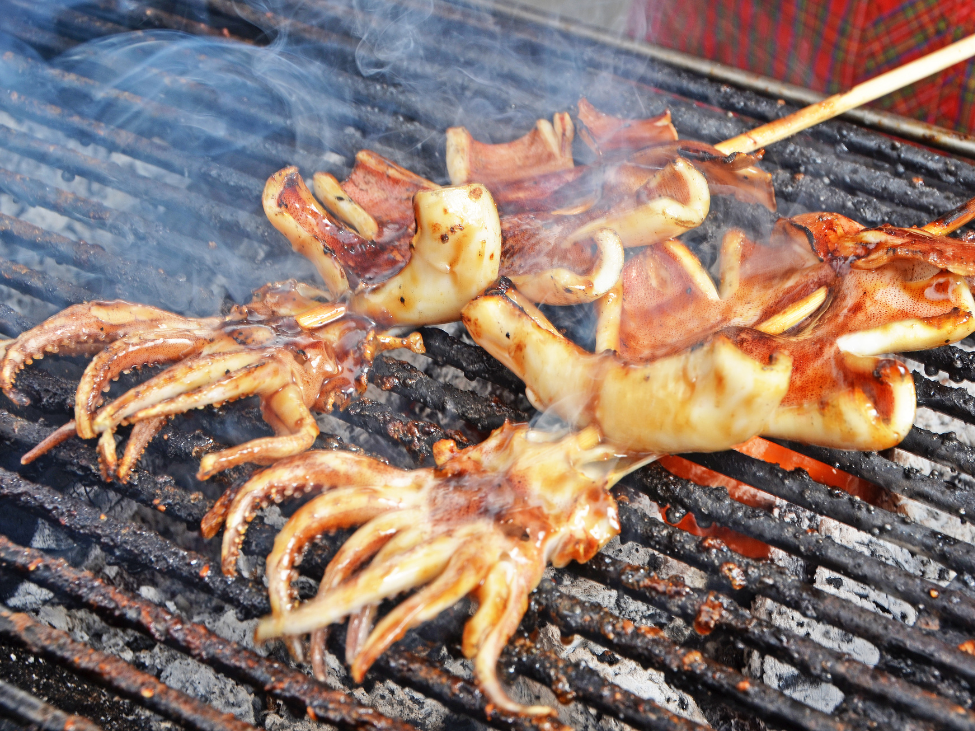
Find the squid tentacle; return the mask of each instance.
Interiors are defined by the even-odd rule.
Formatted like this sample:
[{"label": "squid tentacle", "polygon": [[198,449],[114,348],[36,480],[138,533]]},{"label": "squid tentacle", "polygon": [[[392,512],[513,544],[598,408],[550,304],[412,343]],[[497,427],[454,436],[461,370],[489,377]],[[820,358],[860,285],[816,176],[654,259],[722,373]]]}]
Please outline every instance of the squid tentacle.
[{"label": "squid tentacle", "polygon": [[351,667],[352,676],[358,683],[378,657],[395,642],[403,637],[408,630],[435,617],[461,599],[477,586],[488,573],[501,554],[503,539],[496,531],[489,529],[488,533],[465,543],[450,559],[442,573],[427,586],[400,604],[380,621],[357,653]]},{"label": "squid tentacle", "polygon": [[324,492],[344,487],[366,487],[386,485],[391,487],[419,489],[429,479],[426,473],[413,473],[386,465],[366,456],[352,453],[327,451],[313,451],[282,460],[255,475],[236,493],[227,492],[203,519],[203,536],[212,538],[226,521],[222,547],[222,571],[229,576],[236,574],[236,560],[248,524],[258,512],[272,502],[279,502],[288,497],[300,497],[315,492]]},{"label": "squid tentacle", "polygon": [[258,438],[216,453],[207,454],[202,458],[197,478],[204,480],[221,471],[246,462],[268,465],[282,458],[303,452],[311,447],[319,433],[317,422],[302,398],[301,390],[295,384],[288,384],[263,400],[267,410],[273,413],[279,421],[283,432],[274,437]]},{"label": "squid tentacle", "polygon": [[[422,521],[422,512],[418,510],[402,510],[378,516],[361,527],[346,541],[331,560],[319,585],[318,595],[322,595],[345,580],[363,564],[375,555],[399,532]],[[366,639],[376,610],[370,607],[359,611],[350,617],[347,633],[347,658],[357,655],[357,649]],[[323,680],[326,673],[324,661],[325,645],[328,635],[328,628],[319,628],[312,633],[310,644],[313,672],[318,679]]]},{"label": "squid tentacle", "polygon": [[273,617],[280,617],[294,605],[296,597],[292,584],[296,577],[295,568],[307,545],[323,532],[365,523],[386,511],[410,507],[417,501],[414,492],[387,488],[347,487],[337,489],[316,497],[297,511],[277,536],[272,550],[267,559],[266,572]]},{"label": "squid tentacle", "polygon": [[[308,601],[296,608],[285,607],[280,603],[281,609],[260,621],[255,633],[255,640],[262,641],[286,635],[301,635],[312,631],[319,626],[331,624],[366,606],[429,582],[442,573],[454,552],[463,544],[462,530],[437,536],[400,555],[392,562],[374,563],[322,597]],[[276,571],[275,582],[282,573]]]},{"label": "squid tentacle", "polygon": [[238,351],[188,359],[135,387],[100,409],[93,421],[94,430],[99,433],[123,423],[139,411],[207,385],[229,374],[264,360],[265,354],[259,351]]},{"label": "squid tentacle", "polygon": [[106,344],[135,333],[162,328],[185,329],[208,321],[186,318],[154,307],[117,300],[89,302],[69,307],[32,329],[22,334],[7,346],[0,370],[0,390],[18,405],[25,406],[30,403],[28,398],[14,388],[16,377],[23,368],[46,353],[87,354],[100,351]]},{"label": "squid tentacle", "polygon": [[103,401],[102,394],[119,375],[134,368],[180,361],[197,354],[209,340],[205,334],[197,331],[180,331],[164,334],[152,331],[128,336],[115,341],[95,356],[87,366],[76,391],[75,404],[75,419],[79,436],[84,439],[94,438],[97,434],[92,422],[97,409]]},{"label": "squid tentacle", "polygon": [[122,458],[115,469],[115,478],[123,483],[127,482],[129,474],[151,441],[166,423],[168,416],[159,416],[140,421],[134,425],[126,445]]}]

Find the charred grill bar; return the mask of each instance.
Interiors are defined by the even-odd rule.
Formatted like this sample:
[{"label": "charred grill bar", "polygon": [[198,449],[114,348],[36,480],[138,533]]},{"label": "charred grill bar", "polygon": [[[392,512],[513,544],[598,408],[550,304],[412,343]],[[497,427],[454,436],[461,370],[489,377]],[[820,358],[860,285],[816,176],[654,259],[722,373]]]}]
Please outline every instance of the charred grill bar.
[{"label": "charred grill bar", "polygon": [[[497,142],[574,103],[580,94],[623,116],[642,116],[670,107],[681,136],[717,141],[791,110],[774,100],[732,88],[572,35],[462,4],[377,3],[366,12],[337,3],[278,2],[271,13],[225,0],[161,0],[135,5],[117,0],[12,2],[0,20],[0,293],[0,332],[13,335],[58,307],[93,296],[135,299],[193,314],[209,314],[268,280],[313,276],[264,220],[258,203],[265,176],[287,163],[344,174],[357,150],[368,147],[436,181],[444,178],[442,131],[457,123]],[[522,630],[501,659],[511,676],[530,678],[592,711],[639,728],[674,731],[704,727],[607,679],[607,668],[627,658],[662,673],[668,684],[689,694],[716,728],[757,716],[776,729],[974,728],[975,656],[963,650],[975,636],[975,548],[958,538],[738,453],[689,456],[693,461],[779,497],[779,514],[740,505],[722,488],[702,488],[651,465],[619,488],[624,543],[639,544],[649,558],[640,566],[606,555],[542,583]],[[124,574],[165,577],[192,592],[201,606],[223,602],[249,618],[267,611],[266,592],[253,580],[221,577],[213,548],[189,537],[216,494],[185,476],[219,440],[266,429],[246,403],[169,424],[128,486],[101,486],[91,446],[67,442],[35,466],[20,469],[15,458],[69,417],[73,377],[33,368],[19,382],[34,404],[25,412],[0,404],[0,436],[9,455],[0,467],[0,501],[61,530],[81,547],[97,546]],[[377,361],[372,381],[392,396],[358,401],[338,416],[347,438],[322,435],[318,448],[367,449],[406,465],[424,462],[438,438],[472,444],[504,420],[531,416],[520,382],[479,349],[439,329],[423,329],[431,370],[387,356]],[[782,210],[831,209],[868,223],[921,224],[975,195],[975,166],[834,121],[773,149],[767,155]],[[325,686],[278,660],[258,655],[94,575],[0,535],[0,568],[55,592],[54,601],[87,607],[110,623],[139,631],[296,710],[345,728],[406,729],[406,724]],[[475,686],[446,668],[457,659],[461,609],[412,634],[377,663],[373,676],[439,701],[451,711],[497,728],[558,729],[558,721],[506,718],[488,705]],[[958,439],[916,427],[900,449],[961,473],[947,481],[908,470],[884,456],[789,446],[964,522],[975,508],[975,451]],[[973,356],[958,347],[910,355],[927,374],[914,373],[921,404],[967,424],[975,424],[975,402],[966,389],[930,380],[941,371],[957,382],[975,380]],[[649,495],[675,523],[684,513],[764,541],[792,556],[802,571],[739,556],[717,539],[692,537],[632,507]],[[873,668],[762,618],[753,607],[765,599],[870,642],[880,654]],[[741,672],[751,651],[780,660],[808,680],[834,684],[846,696],[836,712],[829,714]],[[816,529],[827,518],[944,567],[938,581],[843,545]],[[818,566],[903,600],[918,613],[913,625],[812,584]],[[29,694],[0,686],[0,711],[23,723],[86,726]],[[126,696],[138,670],[70,659],[96,650],[84,647],[57,660]],[[596,667],[563,657],[542,640],[551,625],[603,647]],[[135,697],[189,728],[220,728],[217,711],[179,714],[185,697]],[[639,621],[577,596],[580,576],[640,604]],[[79,498],[79,489],[130,500],[143,508],[141,525],[121,521]],[[6,641],[29,645],[48,628],[22,615],[4,614],[0,632]],[[229,62],[267,65],[269,82],[218,83]],[[275,529],[258,518],[249,530],[243,553],[258,561],[270,548]],[[157,30],[182,31],[202,39],[197,46],[174,44],[167,55],[146,54]],[[309,589],[341,537],[324,539],[302,563]],[[703,587],[656,576],[675,561],[703,571]],[[456,369],[475,382],[477,391],[446,383],[442,374]],[[409,50],[393,42],[392,28],[409,35]],[[133,67],[152,84],[126,82]],[[571,329],[577,314],[552,313]],[[221,488],[247,474],[240,469],[222,480]]]}]

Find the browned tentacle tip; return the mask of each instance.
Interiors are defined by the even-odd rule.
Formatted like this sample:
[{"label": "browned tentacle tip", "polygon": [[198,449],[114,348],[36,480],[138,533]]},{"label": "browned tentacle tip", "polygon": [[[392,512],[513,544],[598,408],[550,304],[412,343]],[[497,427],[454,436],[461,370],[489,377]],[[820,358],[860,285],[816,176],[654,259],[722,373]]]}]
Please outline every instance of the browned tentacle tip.
[{"label": "browned tentacle tip", "polygon": [[235,552],[232,554],[221,559],[221,570],[223,574],[229,578],[234,578],[237,574],[236,565],[237,553]]},{"label": "browned tentacle tip", "polygon": [[58,445],[62,443],[76,434],[75,420],[71,420],[54,431],[20,458],[21,465],[29,464]]},{"label": "browned tentacle tip", "polygon": [[229,505],[225,506],[222,510],[219,501],[211,510],[207,512],[201,520],[201,524],[200,528],[202,537],[208,540],[213,538],[217,534],[224,523]]},{"label": "browned tentacle tip", "polygon": [[31,402],[28,397],[18,390],[11,386],[1,389],[8,399],[18,406],[23,407],[29,406]]}]

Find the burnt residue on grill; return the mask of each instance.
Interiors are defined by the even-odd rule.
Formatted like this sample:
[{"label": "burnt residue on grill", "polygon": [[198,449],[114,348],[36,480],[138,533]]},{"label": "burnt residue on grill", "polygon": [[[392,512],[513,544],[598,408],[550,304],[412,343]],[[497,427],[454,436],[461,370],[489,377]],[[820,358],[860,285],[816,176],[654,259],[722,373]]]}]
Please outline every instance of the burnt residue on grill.
[{"label": "burnt residue on grill", "polygon": [[[288,164],[345,176],[356,151],[367,147],[437,182],[445,182],[442,130],[463,123],[482,139],[504,142],[585,96],[610,113],[638,118],[670,108],[680,135],[715,142],[791,111],[789,104],[710,81],[578,35],[461,3],[373,2],[369,7],[281,0],[268,7],[226,0],[34,2],[10,0],[0,18],[0,114],[0,333],[14,335],[58,307],[87,298],[126,298],[198,315],[213,314],[268,280],[315,275],[264,220],[259,198],[267,175]],[[971,728],[975,679],[974,549],[946,528],[933,528],[740,454],[688,455],[692,461],[771,493],[783,509],[769,512],[740,505],[722,488],[701,488],[651,465],[619,487],[622,543],[584,567],[552,571],[502,661],[504,676],[526,694],[539,682],[562,703],[571,726],[610,727],[612,718],[642,729],[752,729]],[[7,594],[29,584],[52,591],[59,610],[88,609],[107,622],[196,659],[257,692],[267,710],[278,704],[345,728],[408,728],[394,718],[412,707],[416,726],[562,729],[559,720],[511,718],[497,712],[464,675],[458,643],[467,605],[408,636],[375,664],[364,695],[383,712],[312,680],[275,648],[265,657],[189,621],[193,612],[229,605],[244,619],[268,610],[258,575],[280,517],[272,511],[251,523],[242,552],[251,569],[232,581],[219,574],[215,543],[202,542],[194,531],[220,491],[245,481],[251,469],[238,468],[204,485],[193,478],[200,456],[229,442],[269,433],[252,401],[174,418],[156,439],[127,485],[101,483],[93,446],[72,439],[28,467],[18,457],[71,415],[79,363],[47,360],[19,376],[31,407],[0,404],[0,437],[6,450],[0,469],[0,565]],[[322,420],[316,448],[365,451],[404,467],[430,464],[434,442],[447,438],[467,447],[506,419],[534,418],[520,381],[453,330],[422,328],[426,357],[377,359],[370,396]],[[835,120],[766,151],[782,213],[831,209],[871,224],[919,225],[975,194],[975,166]],[[788,445],[904,498],[943,512],[962,527],[974,508],[975,453],[960,430],[975,421],[975,403],[967,389],[934,381],[942,373],[957,383],[975,380],[975,360],[959,346],[906,355],[924,369],[914,377],[921,405],[960,422],[957,438],[915,426],[896,454],[860,454]],[[188,717],[184,699],[152,684],[154,701],[116,684],[135,675],[81,667],[93,651],[52,634],[54,648],[72,648],[43,663],[45,680],[82,672],[113,691],[67,693],[46,698],[5,654],[0,669],[27,697],[0,690],[0,714],[8,701],[25,713],[84,716],[107,729],[122,728],[125,714],[158,712],[196,729],[224,723],[208,711]],[[684,237],[708,261],[727,226],[741,226],[760,239],[772,221],[765,210],[716,195],[706,225]],[[674,521],[682,514],[768,542],[788,557],[779,563],[746,559],[715,538],[696,538],[656,519],[650,498]],[[770,602],[871,645],[879,655],[873,668],[768,620]],[[829,520],[934,568],[924,575],[882,552],[863,554],[819,530]],[[344,537],[325,535],[300,564],[304,596]],[[36,618],[3,617],[3,652],[45,631]],[[556,325],[578,335],[592,325],[592,308],[549,308]],[[126,590],[154,584],[186,597],[187,615]],[[75,566],[10,541],[28,542],[56,530]],[[893,462],[912,454],[963,474],[944,479]],[[859,600],[871,591],[899,598],[917,617],[912,626],[894,610]],[[788,683],[771,688],[755,664],[774,659],[791,669]],[[839,690],[839,706],[804,693],[818,683]],[[554,637],[591,651],[591,663],[570,654]],[[402,695],[394,708],[383,696],[386,685]],[[341,658],[342,631],[335,631],[330,649]],[[660,671],[668,684],[632,674]],[[260,65],[273,80],[248,76]]]}]

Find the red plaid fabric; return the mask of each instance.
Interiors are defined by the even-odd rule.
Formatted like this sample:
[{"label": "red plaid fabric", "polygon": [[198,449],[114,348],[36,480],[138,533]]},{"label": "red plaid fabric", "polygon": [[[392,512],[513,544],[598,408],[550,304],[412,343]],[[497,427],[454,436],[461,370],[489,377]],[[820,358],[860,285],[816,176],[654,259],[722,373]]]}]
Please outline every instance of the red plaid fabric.
[{"label": "red plaid fabric", "polygon": [[[975,32],[975,0],[634,0],[630,10],[629,31],[635,37],[823,92],[836,93]],[[975,129],[975,60],[951,68],[875,102],[878,107],[935,124],[968,132]]]}]

